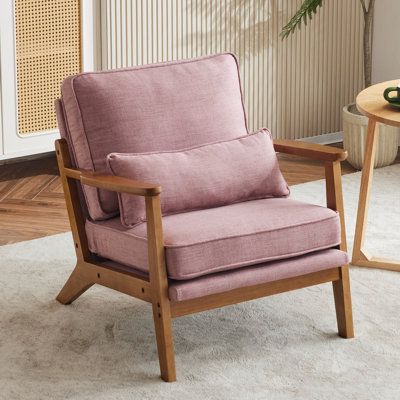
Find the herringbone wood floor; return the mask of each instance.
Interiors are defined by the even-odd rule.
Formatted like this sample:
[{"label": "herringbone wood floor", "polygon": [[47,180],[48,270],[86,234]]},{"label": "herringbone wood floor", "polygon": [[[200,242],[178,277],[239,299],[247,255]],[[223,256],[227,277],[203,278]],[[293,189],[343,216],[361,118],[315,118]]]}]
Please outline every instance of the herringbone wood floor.
[{"label": "herringbone wood floor", "polygon": [[[22,241],[63,232],[70,230],[63,194],[55,157],[51,156],[45,158],[2,165],[0,167],[0,245]],[[291,156],[278,154],[280,165],[287,182],[291,185],[320,179],[324,178],[324,165],[318,162]],[[343,173],[351,173],[355,170],[347,163],[343,163]]]},{"label": "herringbone wood floor", "polygon": [[40,159],[8,164],[0,166],[0,244],[6,244],[35,238],[67,231],[70,229],[61,184],[58,173],[55,157],[48,157]]}]

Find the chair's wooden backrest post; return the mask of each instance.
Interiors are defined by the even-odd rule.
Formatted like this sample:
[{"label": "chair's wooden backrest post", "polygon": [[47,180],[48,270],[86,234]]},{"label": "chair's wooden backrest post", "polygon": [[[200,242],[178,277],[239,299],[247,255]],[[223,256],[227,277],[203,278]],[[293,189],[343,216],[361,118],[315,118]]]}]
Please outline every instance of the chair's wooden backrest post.
[{"label": "chair's wooden backrest post", "polygon": [[344,212],[343,197],[342,189],[341,170],[341,165],[340,161],[335,161],[333,162],[326,162],[325,165],[326,187],[326,193],[327,207],[338,212],[340,217],[341,229],[341,242],[340,249],[347,252],[347,245],[346,232]]},{"label": "chair's wooden backrest post", "polygon": [[64,170],[66,168],[71,168],[72,164],[67,142],[65,139],[60,139],[55,142],[57,160],[65,198],[70,223],[75,246],[76,253],[78,260],[89,261],[92,259],[92,255],[88,247],[87,238],[85,230],[85,219],[80,202],[77,182],[73,179],[67,177]]}]

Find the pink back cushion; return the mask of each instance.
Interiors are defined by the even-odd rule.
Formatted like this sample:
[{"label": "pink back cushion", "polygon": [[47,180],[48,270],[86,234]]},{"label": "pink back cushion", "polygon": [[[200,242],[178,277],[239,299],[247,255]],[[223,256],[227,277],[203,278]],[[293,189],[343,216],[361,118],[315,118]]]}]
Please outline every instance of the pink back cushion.
[{"label": "pink back cushion", "polygon": [[[252,135],[247,135],[236,139],[199,146],[186,150],[143,154],[111,153],[107,158],[111,170],[115,175],[130,178],[136,180],[154,183],[162,187],[161,200],[162,213],[165,215],[221,206],[252,200],[271,197],[280,197],[289,195],[289,189],[279,169],[278,162],[269,131],[262,130]],[[145,221],[145,203],[143,197],[119,194],[121,221],[124,226],[131,227],[138,223]]]},{"label": "pink back cushion", "polygon": [[[57,112],[65,120],[66,132],[77,167],[96,171],[107,172],[106,156],[113,152],[135,153],[177,150],[212,142],[231,139],[247,134],[246,119],[242,99],[237,62],[233,54],[223,54],[190,60],[157,64],[126,69],[81,74],[67,78],[62,85],[62,108],[58,107]],[[84,186],[83,189],[90,216],[95,220],[108,218],[118,213],[117,194]]]}]

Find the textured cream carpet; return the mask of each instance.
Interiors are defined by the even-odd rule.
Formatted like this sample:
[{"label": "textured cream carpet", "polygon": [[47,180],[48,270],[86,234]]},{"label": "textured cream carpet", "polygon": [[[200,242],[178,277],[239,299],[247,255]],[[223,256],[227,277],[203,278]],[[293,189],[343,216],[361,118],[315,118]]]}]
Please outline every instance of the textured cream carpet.
[{"label": "textured cream carpet", "polygon": [[[337,337],[332,291],[329,284],[271,297],[175,320],[174,325],[178,382],[169,385],[160,380],[150,308],[147,304],[101,287],[94,287],[70,306],[59,305],[54,298],[74,266],[74,253],[70,234],[61,235],[0,247],[0,399],[183,399],[187,400],[208,399],[357,399],[400,399],[400,273],[376,270],[353,268],[351,272],[356,338],[350,341]],[[377,170],[373,202],[368,248],[378,254],[400,258],[400,165]],[[353,233],[358,190],[359,174],[344,176],[345,202],[349,239]],[[324,183],[321,181],[292,187],[293,198],[319,203],[324,202]]]}]

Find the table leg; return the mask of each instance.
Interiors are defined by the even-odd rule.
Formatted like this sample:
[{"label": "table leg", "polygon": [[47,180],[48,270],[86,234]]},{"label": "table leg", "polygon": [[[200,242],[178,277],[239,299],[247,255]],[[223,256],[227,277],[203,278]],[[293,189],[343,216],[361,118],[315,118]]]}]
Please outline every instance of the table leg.
[{"label": "table leg", "polygon": [[400,271],[400,262],[389,260],[371,257],[363,249],[364,242],[367,223],[369,200],[372,181],[378,134],[378,130],[375,129],[376,125],[376,121],[372,119],[369,119],[365,151],[364,163],[362,173],[357,218],[352,259],[352,264],[357,266],[387,269]]},{"label": "table leg", "polygon": [[364,241],[367,222],[369,199],[371,186],[373,175],[374,162],[376,150],[377,138],[376,121],[373,119],[369,119],[367,133],[367,137],[365,147],[365,152],[360,189],[357,218],[353,250],[352,264],[355,264],[362,256],[362,248]]}]

